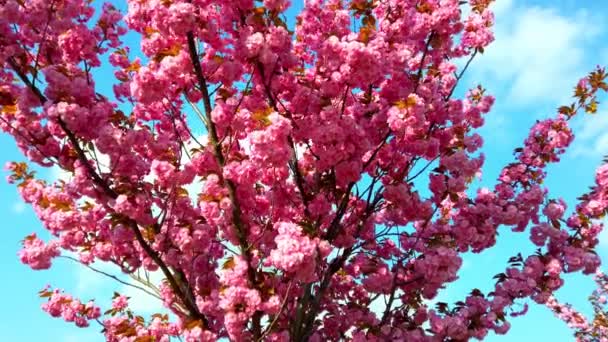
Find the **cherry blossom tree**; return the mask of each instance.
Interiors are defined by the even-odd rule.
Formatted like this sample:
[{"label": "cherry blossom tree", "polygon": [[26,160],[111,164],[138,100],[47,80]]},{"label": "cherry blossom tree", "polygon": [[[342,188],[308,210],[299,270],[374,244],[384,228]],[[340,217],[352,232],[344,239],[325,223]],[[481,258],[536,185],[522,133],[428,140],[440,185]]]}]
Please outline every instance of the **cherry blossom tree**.
[{"label": "cherry blossom tree", "polygon": [[[510,163],[504,167],[493,189],[475,188],[473,181],[483,166],[482,139],[478,132],[495,99],[478,85],[459,98],[456,89],[470,63],[493,42],[491,0],[307,0],[293,28],[286,23],[287,0],[129,0],[126,14],[107,3],[101,8],[87,0],[0,0],[0,125],[33,164],[61,169],[70,176],[56,181],[43,181],[24,163],[8,163],[9,177],[50,234],[47,240],[33,234],[25,237],[19,259],[34,269],[48,269],[57,257],[71,258],[89,268],[94,261],[115,264],[126,274],[161,274],[163,282],[135,284],[142,294],[159,298],[170,313],[143,317],[129,309],[129,299],[117,292],[105,309],[53,288],[42,289],[43,311],[81,327],[99,324],[107,341],[167,341],[176,336],[186,341],[209,341],[225,338],[236,341],[280,341],[371,340],[430,341],[482,339],[489,333],[507,334],[510,317],[526,313],[518,308],[529,300],[545,305],[563,284],[563,273],[595,274],[600,262],[595,252],[608,202],[608,165],[598,168],[595,185],[570,212],[563,200],[550,198],[543,184],[547,165],[558,162],[574,137],[569,121],[581,112],[596,113],[599,93],[608,89],[605,70],[599,67],[576,84],[574,102],[559,108],[556,114],[536,123]],[[451,306],[428,304],[447,284],[456,280],[464,252],[482,253],[495,245],[500,229],[528,234],[539,250],[533,255],[513,257],[488,294],[476,289]],[[112,70],[112,89],[102,89],[99,69]],[[126,41],[127,32],[141,37],[140,51]]]},{"label": "cherry blossom tree", "polygon": [[608,308],[606,308],[608,297],[608,276],[601,272],[597,272],[595,279],[597,287],[589,298],[590,303],[592,304],[594,315],[593,319],[590,323],[585,316],[568,304],[562,304],[552,297],[547,301],[546,305],[553,310],[556,316],[565,322],[575,331],[574,335],[577,341],[592,342],[604,342],[608,341]]}]

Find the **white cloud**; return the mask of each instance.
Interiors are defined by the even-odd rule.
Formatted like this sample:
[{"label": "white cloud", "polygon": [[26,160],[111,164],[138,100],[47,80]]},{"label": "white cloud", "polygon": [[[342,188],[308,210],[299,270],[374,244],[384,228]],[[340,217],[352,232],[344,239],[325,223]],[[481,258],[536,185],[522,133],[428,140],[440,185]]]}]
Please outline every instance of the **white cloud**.
[{"label": "white cloud", "polygon": [[[108,302],[111,297],[113,292],[117,292],[130,298],[129,302],[129,306],[135,313],[143,315],[157,313],[168,313],[160,300],[134,287],[122,284],[117,281],[83,266],[79,266],[77,277],[76,294],[80,297],[89,297],[96,298],[102,302]],[[91,266],[98,270],[117,277],[122,280],[141,287],[147,287],[123,274],[117,265],[105,262],[96,262]],[[149,273],[149,280],[152,285],[157,287],[164,278],[162,272],[158,271]],[[140,277],[145,280],[145,276],[141,272]]]},{"label": "white cloud", "polygon": [[65,182],[67,182],[71,179],[72,175],[72,173],[65,170],[55,165],[51,169],[51,181],[56,181],[61,180]]},{"label": "white cloud", "polygon": [[247,136],[244,138],[239,140],[239,145],[242,151],[248,155],[252,153],[250,137],[248,136]]},{"label": "white cloud", "polygon": [[[106,294],[102,292],[106,287],[110,283],[115,281],[84,266],[78,265],[77,280],[77,284],[76,288],[77,294],[81,296],[85,295],[90,296],[99,293]],[[96,269],[103,272],[114,275],[120,274],[118,267],[110,263],[104,262],[95,262],[90,266]],[[72,255],[72,257],[78,258],[78,255]]]},{"label": "white cloud", "polygon": [[[160,300],[138,289],[124,285],[119,292],[123,295],[130,297],[129,304],[130,309],[139,314],[143,314],[164,313],[168,310],[165,308]],[[150,273],[150,281],[154,286],[158,286],[164,278],[162,272],[158,271],[156,272]],[[142,284],[134,283],[138,285]]]},{"label": "white cloud", "polygon": [[[207,134],[202,134],[197,136],[193,140],[192,138],[185,142],[185,147],[188,151],[188,154],[182,153],[180,162],[182,166],[190,162],[190,157],[193,155],[189,152],[193,149],[201,149],[201,145],[206,147],[208,143],[208,138]],[[204,181],[200,176],[196,176],[193,181],[193,182],[184,186],[184,189],[187,190],[190,198],[194,203],[197,203],[198,197],[202,190],[204,185]],[[143,179],[145,182],[154,183],[156,178],[156,176],[150,172]],[[153,215],[157,215],[160,213],[160,209],[156,206],[152,208]]]},{"label": "white cloud", "polygon": [[[60,180],[65,182],[69,182],[73,175],[73,173],[65,170],[55,165],[51,169],[50,181],[56,181]],[[99,169],[103,172],[109,172],[109,164],[110,160],[108,155],[102,153],[95,147],[95,155],[98,165],[94,168]],[[93,158],[90,154],[88,159],[93,160]]]},{"label": "white cloud", "polygon": [[[198,196],[202,191],[204,185],[204,181],[200,176],[196,176],[193,181],[193,182],[189,184],[184,187],[188,192],[189,196],[194,203],[198,203]],[[197,148],[201,148],[200,144],[204,146],[208,145],[208,134],[197,135],[196,140],[190,139],[186,144],[187,149]],[[184,159],[187,156],[182,156],[182,165],[188,161]]]},{"label": "white cloud", "polygon": [[377,315],[377,317],[382,317],[384,311],[386,307],[386,303],[387,299],[386,296],[382,295],[377,298],[370,303],[369,308],[370,311]]},{"label": "white cloud", "polygon": [[581,114],[574,127],[575,140],[572,147],[573,156],[577,157],[579,156],[596,158],[599,156],[603,156],[608,155],[608,112],[604,112],[593,115],[587,115]]},{"label": "white cloud", "polygon": [[598,26],[588,24],[599,20],[592,14],[583,10],[565,16],[554,8],[534,6],[524,6],[524,1],[497,1],[494,6],[496,16],[495,41],[472,65],[470,74],[475,81],[482,81],[486,86],[490,82],[496,82],[505,87],[509,106],[522,106],[536,104],[547,100],[558,101],[569,97],[573,86],[579,78],[585,75],[587,67],[584,60],[586,48],[600,32]]},{"label": "white cloud", "polygon": [[510,10],[513,6],[513,0],[498,0],[500,1],[496,1],[491,4],[491,8],[495,15],[501,17],[504,15],[507,15],[508,10]]}]

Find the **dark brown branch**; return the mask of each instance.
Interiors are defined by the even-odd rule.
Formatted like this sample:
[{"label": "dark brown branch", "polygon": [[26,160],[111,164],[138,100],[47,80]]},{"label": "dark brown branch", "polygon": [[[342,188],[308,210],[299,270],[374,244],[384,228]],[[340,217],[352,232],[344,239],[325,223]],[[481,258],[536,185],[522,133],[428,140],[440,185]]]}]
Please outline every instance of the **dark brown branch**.
[{"label": "dark brown branch", "polygon": [[274,325],[278,320],[281,314],[284,310],[286,306],[289,296],[290,291],[293,284],[293,281],[289,283],[289,284],[283,299],[283,301],[279,310],[275,317],[272,321],[268,326],[265,331],[256,342],[259,342],[263,340],[265,336],[271,332]]},{"label": "dark brown branch", "polygon": [[307,341],[310,336],[316,316],[320,308],[321,302],[330,284],[333,275],[339,271],[350,256],[354,248],[350,247],[343,251],[343,253],[340,257],[333,260],[330,264],[322,280],[316,293],[312,299],[307,315],[302,325],[298,327],[297,334],[295,334],[295,341]]},{"label": "dark brown branch", "polygon": [[440,155],[438,155],[427,163],[425,166],[414,175],[410,177],[407,178],[406,183],[408,183],[416,178],[431,166],[430,165],[442,156]]},{"label": "dark brown branch", "polygon": [[[211,100],[206,79],[203,73],[198,54],[194,34],[191,32],[187,32],[187,39],[190,57],[198,84],[202,95],[203,103],[205,112],[207,129],[209,134],[209,141],[212,145],[215,158],[221,169],[225,166],[225,160],[215,125],[212,120],[211,115],[212,109]],[[258,288],[256,271],[251,264],[252,257],[247,238],[244,224],[241,215],[241,209],[236,192],[236,185],[230,179],[223,179],[228,191],[229,197],[232,204],[231,216],[241,251],[244,256],[247,263],[247,269],[248,281],[253,288]],[[257,340],[261,335],[261,319],[262,313],[259,311],[254,314],[252,319],[253,331],[253,338]],[[221,174],[218,177],[223,178]]]},{"label": "dark brown branch", "polygon": [[[168,267],[157,253],[148,244],[142,234],[136,221],[124,216],[125,223],[131,228],[135,235],[136,239],[146,254],[159,266],[174,292],[184,303],[192,315],[203,322],[204,326],[208,326],[208,322],[205,316],[199,311],[195,301],[192,301],[193,296],[186,295]],[[58,117],[57,121],[75,150],[78,158],[85,168],[93,181],[106,195],[112,199],[116,199],[118,195],[100,176],[89,162],[74,133],[70,130],[62,119]],[[17,75],[34,93],[38,98],[42,104],[46,103],[48,100],[40,90],[27,77],[13,60],[9,58],[9,64]]]},{"label": "dark brown branch", "polygon": [[[296,340],[307,340],[311,333],[316,315],[320,307],[321,300],[330,283],[332,277],[343,265],[353,251],[352,247],[345,250],[340,258],[334,259],[325,273],[323,279],[307,313],[307,317],[301,326],[298,320],[294,335]],[[325,238],[330,241],[338,235],[341,220],[346,210],[350,196],[350,191],[355,183],[351,183],[348,187],[334,218],[328,230]],[[416,78],[416,84],[412,93],[416,93],[420,85],[424,68],[424,63],[430,48],[430,43],[434,36],[434,32],[432,32],[427,39]],[[390,129],[379,146],[373,152],[369,160],[364,164],[364,169],[371,165],[377,154],[386,143],[391,134]],[[366,216],[371,215],[373,206],[367,206]]]},{"label": "dark brown branch", "polygon": [[416,79],[416,83],[413,91],[414,95],[417,91],[421,83],[422,75],[423,73],[425,60],[428,53],[430,49],[431,42],[435,35],[435,31],[431,32],[426,42],[421,59]]},{"label": "dark brown branch", "polygon": [[[294,175],[295,182],[303,202],[304,206],[304,211],[306,219],[310,219],[311,215],[309,211],[309,199],[304,187],[305,181],[303,176],[299,168],[296,150],[296,145],[293,139],[292,135],[288,135],[288,143],[291,148],[291,157],[289,163]],[[297,126],[290,111],[277,99],[272,95],[271,85],[265,82],[264,77],[264,66],[259,62],[257,62],[256,66],[261,77],[268,102],[275,112],[280,113],[277,103],[281,104],[281,106],[294,126]]]},{"label": "dark brown branch", "polygon": [[456,81],[449,94],[445,97],[445,101],[449,100],[453,94],[459,83],[462,78],[469,67],[471,63],[479,51],[476,49],[472,55],[470,57],[466,63],[464,67],[458,75],[456,75]]},{"label": "dark brown branch", "polygon": [[48,159],[50,163],[54,164],[59,165],[59,162],[57,160],[53,160],[53,157],[49,156],[43,152],[35,141],[35,137],[32,136],[31,132],[30,132],[26,130],[26,131],[30,137],[30,138],[26,137],[21,131],[13,126],[9,121],[4,118],[0,116],[0,121],[4,122],[4,123],[18,135],[34,147],[44,158]]},{"label": "dark brown branch", "polygon": [[347,209],[351,191],[355,183],[351,182],[347,187],[342,197],[342,199],[336,211],[336,214],[329,227],[326,233],[324,238],[328,241],[333,241],[336,237],[339,232],[340,224],[341,220]]},{"label": "dark brown branch", "polygon": [[[406,258],[414,254],[414,249],[411,249],[408,254],[408,255],[401,258],[397,262],[395,266],[389,298],[389,300],[387,304],[381,320],[381,325],[386,323],[387,320],[392,309],[392,304],[393,304],[398,286],[400,285],[397,280],[398,275],[401,264]],[[433,217],[439,209],[439,205],[437,205],[429,217],[426,219],[420,232],[417,236],[416,240],[413,245],[415,249],[415,247],[418,243],[422,237],[422,235],[428,226]]]}]

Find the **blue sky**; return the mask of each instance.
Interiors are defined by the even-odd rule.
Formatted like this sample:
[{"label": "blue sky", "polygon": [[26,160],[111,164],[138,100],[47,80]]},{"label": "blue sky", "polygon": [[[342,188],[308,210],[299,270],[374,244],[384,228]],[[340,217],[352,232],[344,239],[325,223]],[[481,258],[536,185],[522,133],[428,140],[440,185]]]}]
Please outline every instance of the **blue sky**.
[{"label": "blue sky", "polygon": [[[553,115],[559,105],[568,103],[574,83],[597,64],[608,65],[608,26],[608,2],[595,0],[534,1],[526,0],[498,0],[494,6],[496,13],[496,42],[479,58],[474,61],[460,91],[480,83],[498,98],[494,109],[487,117],[487,124],[481,131],[485,144],[486,163],[482,180],[483,186],[492,186],[502,166],[511,161],[513,149],[521,144],[530,126],[538,119]],[[67,260],[56,260],[51,271],[34,272],[19,263],[16,254],[25,235],[43,230],[32,210],[21,202],[14,187],[0,180],[0,217],[4,217],[3,237],[0,241],[0,261],[4,267],[1,284],[4,308],[0,313],[0,340],[21,342],[40,341],[74,342],[103,340],[96,332],[99,328],[80,329],[48,316],[40,310],[41,302],[36,294],[46,283],[64,289],[84,299],[97,298],[100,303],[106,303],[114,288],[133,295],[135,307],[150,312],[159,308],[159,303],[113,284],[107,284],[104,278],[88,270],[76,267]],[[572,208],[576,198],[591,185],[595,169],[608,151],[608,108],[601,105],[598,114],[581,117],[574,120],[576,140],[559,165],[550,167],[546,184],[552,197],[563,196]],[[492,276],[503,271],[509,257],[520,252],[525,255],[531,252],[527,234],[514,234],[503,228],[496,247],[478,255],[467,255],[459,275],[461,279],[450,285],[437,300],[451,302],[461,300],[474,286],[486,291],[493,285]],[[488,341],[530,341],[535,340],[572,341],[571,331],[544,307],[531,305],[529,313],[522,318],[513,319],[509,336],[489,336]],[[587,312],[591,309],[585,300],[593,288],[592,280],[579,276],[566,276],[567,284],[556,296]],[[0,132],[0,162],[24,160],[11,138]],[[608,232],[603,237],[599,253],[608,261]],[[111,80],[107,76],[98,81],[101,90],[108,94]],[[40,170],[40,175],[52,179],[62,175],[54,170]],[[290,19],[301,6],[301,1],[295,0]],[[125,9],[123,2],[116,2],[117,7]],[[112,272],[112,268],[101,265],[103,269]]]}]

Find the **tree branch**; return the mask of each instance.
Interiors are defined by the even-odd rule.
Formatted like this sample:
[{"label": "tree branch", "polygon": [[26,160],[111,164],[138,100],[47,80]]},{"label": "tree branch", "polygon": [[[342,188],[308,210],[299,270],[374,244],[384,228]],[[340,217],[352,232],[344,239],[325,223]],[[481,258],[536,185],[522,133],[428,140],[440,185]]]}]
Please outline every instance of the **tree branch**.
[{"label": "tree branch", "polygon": [[[204,326],[208,326],[208,322],[205,316],[200,313],[196,304],[192,299],[194,297],[184,293],[182,287],[179,285],[171,271],[161,258],[149,245],[144,238],[136,221],[127,217],[123,217],[127,225],[131,228],[135,235],[136,239],[146,254],[159,266],[169,283],[173,291],[184,303],[192,315],[203,322]],[[112,199],[116,199],[118,195],[100,176],[89,162],[75,135],[61,118],[57,118],[57,122],[64,132],[76,152],[78,158],[95,184],[102,189],[105,194]],[[31,89],[38,98],[42,104],[46,103],[48,100],[40,90],[27,77],[22,71],[20,67],[11,59],[9,59],[9,64],[22,81]]]},{"label": "tree branch", "polygon": [[61,255],[58,257],[70,260],[83,266],[91,270],[92,271],[105,276],[114,280],[122,284],[142,291],[151,296],[162,301],[162,298],[158,295],[145,288],[128,282],[121,279],[116,276],[100,270],[89,265],[85,264],[81,262],[76,258],[69,256]]},{"label": "tree branch", "polygon": [[[215,158],[221,169],[225,166],[225,160],[219,140],[216,128],[211,116],[212,109],[210,96],[206,79],[203,73],[196,46],[194,35],[192,32],[187,32],[187,39],[190,57],[202,96],[208,133],[209,133],[209,141],[212,145]],[[251,265],[252,256],[249,247],[244,224],[241,215],[241,209],[236,192],[236,185],[229,179],[224,179],[222,174],[217,175],[223,180],[226,185],[232,206],[231,215],[241,252],[245,257],[247,264],[248,281],[252,287],[257,288],[257,277],[255,269]],[[259,339],[261,335],[261,311],[257,311],[252,319],[254,339]]]}]

